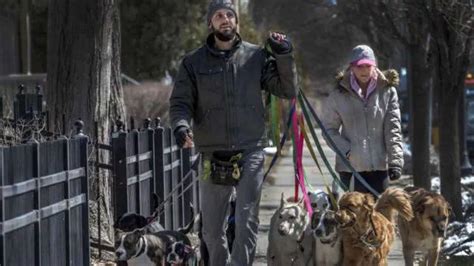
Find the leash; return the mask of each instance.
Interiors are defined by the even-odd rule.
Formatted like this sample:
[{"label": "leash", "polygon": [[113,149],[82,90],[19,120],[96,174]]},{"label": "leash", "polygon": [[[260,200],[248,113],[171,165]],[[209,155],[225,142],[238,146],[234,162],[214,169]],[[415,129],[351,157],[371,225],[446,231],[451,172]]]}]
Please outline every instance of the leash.
[{"label": "leash", "polygon": [[[200,152],[197,157],[193,162],[190,168],[190,169],[182,179],[176,186],[175,188],[170,191],[168,195],[156,208],[154,212],[151,217],[152,217],[149,222],[148,224],[150,224],[156,220],[164,211],[164,206],[167,201],[171,200],[173,195],[182,185],[190,176],[193,176],[190,174],[197,172],[202,154]],[[180,194],[178,194],[178,197],[182,196],[186,191],[190,189],[193,184],[198,181],[194,180],[196,181],[191,182],[187,187],[186,186]]]},{"label": "leash", "polygon": [[[314,109],[310,104],[304,93],[300,87],[299,92],[299,96],[301,96],[302,102],[306,105],[316,122],[319,127],[320,127],[323,134],[329,143],[336,153],[342,160],[343,164],[350,169],[353,174],[353,176],[373,194],[378,198],[380,197],[380,193],[379,193],[363,179],[360,175],[352,166],[345,156],[339,149],[334,142],[327,132],[327,130],[316,113]],[[307,121],[309,120],[311,119],[307,119]]]},{"label": "leash", "polygon": [[281,103],[277,97],[271,94],[269,94],[270,110],[271,132],[271,139],[273,143],[276,147],[277,148],[277,152],[280,156],[281,151],[280,140],[280,135],[281,127],[280,129],[281,113]]},{"label": "leash", "polygon": [[305,126],[298,123],[298,115],[295,111],[292,118],[293,122],[292,126],[293,128],[294,147],[295,169],[295,200],[299,199],[298,198],[298,184],[303,194],[303,199],[305,203],[306,209],[311,218],[313,212],[309,198],[307,192],[304,181],[304,177],[302,161],[303,155],[304,137],[303,139],[302,132],[298,129],[303,126]]},{"label": "leash", "polygon": [[[336,200],[334,195],[331,190],[323,172],[317,159],[316,154],[311,144],[309,137],[307,136],[306,129],[306,125],[303,125],[301,128],[303,135],[307,145],[306,145],[310,153],[313,160],[316,164],[320,172],[328,194],[332,204],[336,210],[338,209],[337,204],[337,200]],[[310,119],[307,123],[311,125],[310,130],[314,130],[311,124],[311,123]],[[323,153],[321,148],[321,156],[325,158],[325,154]],[[315,142],[320,146],[319,142],[316,138]],[[311,190],[314,191],[310,185],[309,185]],[[337,177],[335,180],[339,180]]]},{"label": "leash", "polygon": [[[295,112],[296,106],[296,101],[292,99],[291,107],[288,115],[285,132],[284,133],[280,141],[280,147],[283,147],[286,142],[289,131],[291,127],[293,113]],[[264,182],[273,167],[275,165],[278,158],[278,157],[282,154],[277,152],[273,157],[269,166],[265,174],[264,173],[264,178],[263,180]]]}]

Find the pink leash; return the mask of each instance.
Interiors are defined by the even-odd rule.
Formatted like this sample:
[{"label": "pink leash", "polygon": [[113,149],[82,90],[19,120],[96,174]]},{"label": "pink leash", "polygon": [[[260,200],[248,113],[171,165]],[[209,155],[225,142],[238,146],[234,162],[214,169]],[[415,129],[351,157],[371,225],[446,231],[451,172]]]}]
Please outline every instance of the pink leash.
[{"label": "pink leash", "polygon": [[[297,112],[294,112],[292,117],[293,121],[292,125],[295,139],[296,157],[295,181],[295,200],[298,200],[298,191],[297,184],[299,184],[301,190],[308,214],[311,218],[313,212],[304,182],[304,174],[302,161],[303,157],[303,153],[304,139],[303,132],[299,130],[299,127],[304,126],[304,124],[298,124],[298,117]],[[301,113],[299,113],[300,121],[304,121]]]}]

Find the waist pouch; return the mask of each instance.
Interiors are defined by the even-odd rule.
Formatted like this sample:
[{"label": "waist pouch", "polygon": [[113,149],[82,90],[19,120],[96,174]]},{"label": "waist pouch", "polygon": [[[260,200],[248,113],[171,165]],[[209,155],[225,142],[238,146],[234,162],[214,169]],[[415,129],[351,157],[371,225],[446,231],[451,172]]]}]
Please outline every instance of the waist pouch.
[{"label": "waist pouch", "polygon": [[242,153],[239,153],[231,157],[229,161],[218,160],[215,156],[212,156],[210,160],[210,181],[215,184],[221,185],[232,186],[236,186],[240,179],[243,168]]}]

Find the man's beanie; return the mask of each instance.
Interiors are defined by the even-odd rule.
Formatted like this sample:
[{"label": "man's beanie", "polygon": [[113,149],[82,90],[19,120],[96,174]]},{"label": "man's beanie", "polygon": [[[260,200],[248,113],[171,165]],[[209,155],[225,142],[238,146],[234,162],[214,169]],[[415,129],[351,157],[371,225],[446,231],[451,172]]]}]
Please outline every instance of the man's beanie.
[{"label": "man's beanie", "polygon": [[236,22],[238,22],[238,19],[234,4],[233,5],[232,0],[211,0],[211,1],[208,7],[207,18],[207,24],[208,26],[210,22],[212,18],[212,17],[217,10],[222,9],[228,9],[232,11],[233,12],[236,19]]}]

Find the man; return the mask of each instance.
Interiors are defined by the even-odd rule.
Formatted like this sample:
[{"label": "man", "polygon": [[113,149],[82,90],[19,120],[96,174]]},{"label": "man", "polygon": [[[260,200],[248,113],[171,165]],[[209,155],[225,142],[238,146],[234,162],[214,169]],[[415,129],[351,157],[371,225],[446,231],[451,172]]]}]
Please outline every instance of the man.
[{"label": "man", "polygon": [[[265,137],[264,108],[261,91],[266,90],[280,97],[289,99],[296,96],[296,73],[292,53],[292,45],[285,35],[271,32],[268,43],[273,55],[262,48],[243,41],[237,32],[238,18],[233,5],[230,1],[212,1],[208,7],[207,21],[210,32],[205,45],[185,56],[181,64],[170,100],[170,116],[177,144],[181,147],[187,147],[194,144],[204,159],[204,172],[200,186],[203,228],[202,233],[209,252],[209,262],[210,266],[235,265],[252,265],[255,253],[258,228],[258,211],[263,178],[263,169]],[[233,243],[232,254],[229,254],[225,234],[229,212],[230,198],[235,188],[236,195],[235,227],[235,239]],[[191,134],[191,120],[193,125]]]}]

